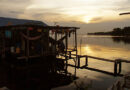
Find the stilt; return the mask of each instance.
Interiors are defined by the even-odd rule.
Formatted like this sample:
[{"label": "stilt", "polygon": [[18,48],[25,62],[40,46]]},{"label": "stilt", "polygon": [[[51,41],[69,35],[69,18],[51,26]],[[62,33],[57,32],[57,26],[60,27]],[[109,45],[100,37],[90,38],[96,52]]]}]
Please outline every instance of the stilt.
[{"label": "stilt", "polygon": [[122,67],[122,63],[120,61],[119,64],[119,73],[117,74],[120,74],[122,70],[121,71]]},{"label": "stilt", "polygon": [[117,61],[115,61],[114,64],[114,74],[116,77],[117,73]]},{"label": "stilt", "polygon": [[78,56],[78,68],[80,68],[80,56]]},{"label": "stilt", "polygon": [[86,59],[85,65],[88,66],[88,57],[86,55],[85,61]]},{"label": "stilt", "polygon": [[68,65],[67,67],[68,62],[67,58],[68,59],[67,55],[68,43],[68,33],[67,31],[65,35],[66,35],[65,43],[66,41],[66,46],[65,50],[66,48],[65,53],[65,58],[66,62],[65,60],[66,64],[66,73],[67,75],[67,71]]},{"label": "stilt", "polygon": [[71,58],[71,51],[69,51],[69,58]]},{"label": "stilt", "polygon": [[118,58],[116,61],[117,61],[117,67],[119,67],[117,72],[118,76],[121,72],[122,64],[121,66],[121,62]]}]

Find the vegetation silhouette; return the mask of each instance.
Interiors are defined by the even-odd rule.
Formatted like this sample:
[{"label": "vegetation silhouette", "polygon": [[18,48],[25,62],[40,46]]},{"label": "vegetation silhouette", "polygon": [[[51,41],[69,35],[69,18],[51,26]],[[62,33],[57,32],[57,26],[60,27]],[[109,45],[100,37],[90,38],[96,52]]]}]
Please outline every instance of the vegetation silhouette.
[{"label": "vegetation silhouette", "polygon": [[88,33],[88,35],[107,35],[120,36],[130,36],[130,27],[124,27],[123,29],[119,28],[115,28],[111,31],[107,32],[98,32],[92,33]]},{"label": "vegetation silhouette", "polygon": [[112,40],[117,43],[119,43],[123,42],[125,44],[130,44],[130,37],[112,37]]},{"label": "vegetation silhouette", "polygon": [[88,35],[108,35],[115,36],[117,37],[112,37],[112,40],[117,43],[123,42],[125,44],[130,44],[130,27],[128,26],[123,28],[122,29],[118,27],[119,28],[115,28],[111,31],[107,32],[98,32],[92,33],[88,33]]}]

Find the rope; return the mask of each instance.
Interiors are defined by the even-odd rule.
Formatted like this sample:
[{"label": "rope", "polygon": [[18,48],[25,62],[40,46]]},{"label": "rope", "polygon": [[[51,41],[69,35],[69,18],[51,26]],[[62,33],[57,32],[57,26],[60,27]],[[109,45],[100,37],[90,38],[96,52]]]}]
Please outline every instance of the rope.
[{"label": "rope", "polygon": [[23,33],[19,33],[26,39],[31,40],[36,40],[41,38],[43,36],[41,35],[33,37],[29,37]]}]

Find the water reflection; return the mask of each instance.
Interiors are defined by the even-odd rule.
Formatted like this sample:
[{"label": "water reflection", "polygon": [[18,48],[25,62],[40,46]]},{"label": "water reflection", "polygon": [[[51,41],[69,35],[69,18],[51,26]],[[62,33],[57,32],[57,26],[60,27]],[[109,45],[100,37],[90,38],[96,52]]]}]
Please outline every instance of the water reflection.
[{"label": "water reflection", "polygon": [[[88,55],[98,57],[115,60],[115,59],[119,58],[123,59],[130,60],[130,39],[122,37],[103,36],[95,36],[79,35],[78,38],[78,54],[84,55]],[[92,88],[88,89],[89,90],[106,90],[120,77],[115,77],[105,74],[93,71],[92,71],[85,69],[77,69],[77,76],[80,78],[77,80],[82,80],[83,78],[84,82],[87,82],[89,77],[90,80],[91,79],[93,83],[92,84]],[[102,61],[94,60],[96,59],[91,59],[89,58],[88,62],[88,66],[94,68],[103,70],[111,72],[115,71],[114,70],[114,64],[112,63]],[[61,87],[54,89],[55,90],[74,90],[75,86],[73,82],[72,84],[71,84],[67,86]],[[122,68],[122,72],[123,74],[127,72],[129,72],[130,64],[123,63]],[[68,68],[69,72],[73,73],[74,69],[75,68],[70,67]],[[81,66],[84,65],[85,59],[86,58],[82,58],[81,62]],[[73,40],[73,38],[70,38],[70,47],[74,46],[72,41],[71,43],[71,40]],[[74,62],[73,61],[69,61],[70,64],[74,64]],[[82,43],[80,43],[80,42],[82,38]],[[85,78],[86,76],[87,78]]]},{"label": "water reflection", "polygon": [[122,42],[126,44],[130,44],[130,37],[112,37],[113,41],[117,43],[121,43]]},{"label": "water reflection", "polygon": [[109,47],[98,45],[94,45],[88,44],[85,46],[86,45],[82,46],[81,51],[80,48],[78,48],[82,55],[89,55],[99,57],[110,59],[115,59],[119,58],[124,59],[130,59],[130,55],[129,57],[130,53],[130,50],[129,50],[122,48],[116,47],[118,48],[114,47]]},{"label": "water reflection", "polygon": [[[115,60],[115,59],[119,58],[123,59],[130,60],[130,38],[120,37],[102,36],[93,36],[81,35],[83,36],[78,36],[78,54],[84,55],[88,55],[98,57],[109,59]],[[88,90],[105,90],[112,85],[112,83],[119,77],[115,77],[111,76],[101,73],[84,69],[78,69],[77,72],[77,76],[81,78],[87,77],[86,76],[92,80],[93,80],[93,84],[91,89]],[[113,72],[114,68],[114,64],[113,63],[103,62],[105,61],[100,61],[93,59],[89,59],[89,61],[88,66],[90,67],[99,69],[104,70],[111,72]],[[127,72],[129,72],[130,64],[123,63],[122,68],[122,72],[123,74]],[[86,58],[82,58],[81,63],[81,65],[84,65],[85,59]],[[74,68],[69,67],[69,72],[70,72],[74,71]],[[71,90],[74,86],[72,85],[71,85],[71,87],[66,88]],[[73,64],[73,61],[69,61],[69,63]],[[82,43],[80,43],[80,41],[82,38]],[[72,43],[70,43],[70,48],[72,45]],[[59,90],[64,88],[60,87]],[[86,79],[83,80],[87,81]]]},{"label": "water reflection", "polygon": [[109,36],[89,36],[86,35],[82,36],[78,36],[78,45],[80,48],[80,41],[82,37],[82,45],[81,46],[89,45],[92,46],[90,45],[101,46],[111,48],[119,48],[123,49],[130,50],[130,45],[129,41],[130,43],[130,38],[122,37],[115,36],[117,37]]}]

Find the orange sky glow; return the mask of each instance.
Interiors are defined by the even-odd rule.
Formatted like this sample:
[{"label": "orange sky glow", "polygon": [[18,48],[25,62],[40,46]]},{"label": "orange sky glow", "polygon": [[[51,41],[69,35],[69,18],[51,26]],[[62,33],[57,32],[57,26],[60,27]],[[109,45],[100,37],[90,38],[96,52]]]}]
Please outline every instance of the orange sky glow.
[{"label": "orange sky glow", "polygon": [[[0,17],[10,17],[15,18],[30,19],[39,20],[44,22],[50,25],[52,25],[55,23],[53,22],[58,22],[59,25],[63,25],[67,26],[68,25],[75,26],[79,26],[84,33],[86,29],[87,32],[93,31],[91,32],[96,31],[95,28],[99,31],[110,30],[115,27],[121,27],[128,26],[130,21],[130,15],[120,16],[119,17],[119,13],[126,12],[130,11],[130,1],[128,0],[85,0],[10,0],[1,0],[0,5],[1,5],[0,12],[1,12]],[[113,24],[114,22],[114,26]]]}]

